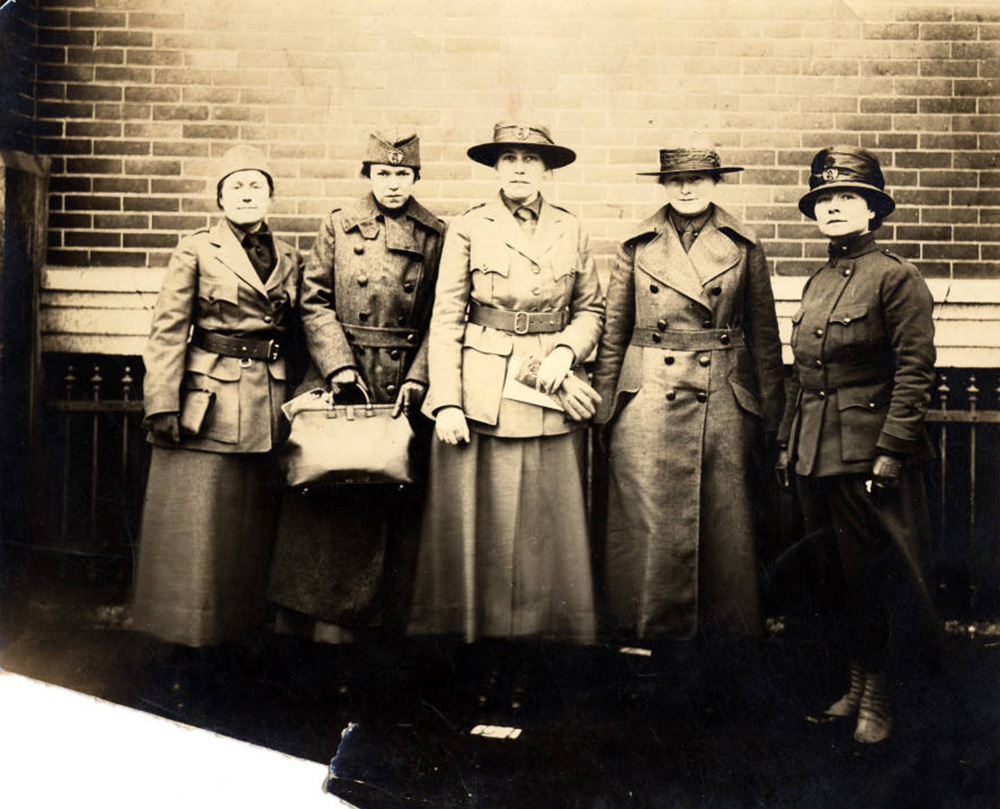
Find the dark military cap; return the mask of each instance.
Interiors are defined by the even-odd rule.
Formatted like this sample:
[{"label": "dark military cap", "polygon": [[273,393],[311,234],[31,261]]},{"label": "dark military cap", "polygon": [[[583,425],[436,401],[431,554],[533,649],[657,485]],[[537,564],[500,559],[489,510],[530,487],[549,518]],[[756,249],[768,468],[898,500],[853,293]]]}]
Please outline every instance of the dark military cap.
[{"label": "dark military cap", "polygon": [[805,216],[815,220],[814,206],[817,198],[825,192],[838,189],[858,191],[865,197],[880,220],[892,213],[896,202],[884,191],[885,183],[878,159],[864,148],[847,145],[840,145],[826,148],[817,153],[812,161],[809,182],[810,190],[799,200],[798,207]]},{"label": "dark military cap", "polygon": [[492,167],[496,165],[498,155],[506,147],[516,147],[529,148],[541,156],[547,168],[552,169],[560,168],[570,164],[576,159],[576,153],[572,150],[554,143],[547,127],[537,124],[506,122],[498,122],[494,128],[493,141],[473,146],[467,150],[467,155],[476,162]]}]

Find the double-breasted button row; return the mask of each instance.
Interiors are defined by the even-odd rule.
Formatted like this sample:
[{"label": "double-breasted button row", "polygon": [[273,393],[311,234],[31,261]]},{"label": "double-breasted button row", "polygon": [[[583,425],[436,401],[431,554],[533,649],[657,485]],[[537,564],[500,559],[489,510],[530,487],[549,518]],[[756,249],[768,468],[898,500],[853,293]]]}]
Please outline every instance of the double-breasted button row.
[{"label": "double-breasted button row", "polygon": [[702,321],[701,327],[705,329],[709,329],[713,328],[713,321],[710,319],[706,319]]},{"label": "double-breasted button row", "polygon": [[655,284],[651,284],[649,288],[650,292],[656,295],[659,291],[659,286]]},{"label": "double-breasted button row", "polygon": [[714,296],[720,296],[722,293],[722,286],[715,286],[711,288],[710,293]]},{"label": "double-breasted button row", "polygon": [[711,360],[710,355],[705,354],[698,357],[699,366],[706,367],[710,365]]},{"label": "double-breasted button row", "polygon": [[389,383],[391,384],[386,385],[385,389],[387,393],[391,395],[397,393],[397,385]]},{"label": "double-breasted button row", "polygon": [[668,322],[664,319],[660,318],[657,322],[657,329],[661,331],[665,331],[668,326]]},{"label": "double-breasted button row", "polygon": [[404,292],[408,293],[412,293],[415,288],[415,284],[411,281],[407,281],[402,284]]},{"label": "double-breasted button row", "polygon": [[368,285],[369,281],[368,277],[364,275],[359,275],[357,278],[357,283],[359,287],[364,287]]},{"label": "double-breasted button row", "polygon": [[[696,400],[700,403],[706,403],[708,398],[707,392],[702,391],[698,391],[695,396]],[[665,393],[665,399],[668,401],[674,401],[677,397],[677,390],[671,389]]]},{"label": "double-breasted button row", "polygon": [[363,245],[355,245],[353,250],[356,255],[361,255],[364,253],[365,249]]}]

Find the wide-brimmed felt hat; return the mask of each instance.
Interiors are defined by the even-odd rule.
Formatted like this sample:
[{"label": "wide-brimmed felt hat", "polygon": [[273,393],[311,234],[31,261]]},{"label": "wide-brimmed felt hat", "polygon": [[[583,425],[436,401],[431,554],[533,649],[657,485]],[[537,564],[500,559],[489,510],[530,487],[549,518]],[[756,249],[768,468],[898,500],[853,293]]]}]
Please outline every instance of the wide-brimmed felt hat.
[{"label": "wide-brimmed felt hat", "polygon": [[865,197],[880,220],[892,213],[895,208],[895,203],[891,196],[884,191],[885,182],[878,159],[874,155],[863,148],[847,145],[840,145],[826,148],[817,153],[812,160],[809,182],[810,190],[799,199],[798,207],[805,216],[815,220],[815,202],[820,195],[831,190],[842,189],[859,191]]},{"label": "wide-brimmed felt hat", "polygon": [[742,171],[743,167],[723,166],[720,157],[712,140],[700,131],[686,132],[671,146],[659,150],[659,171],[637,172],[637,176],[657,176],[661,177],[684,173],[705,173],[713,175]]},{"label": "wide-brimmed felt hat", "polygon": [[514,147],[529,148],[540,155],[549,169],[561,168],[572,163],[576,158],[576,153],[571,149],[555,144],[547,127],[537,124],[520,123],[503,121],[495,124],[492,142],[479,144],[468,149],[467,154],[472,160],[490,167],[495,166],[499,153],[505,148]]},{"label": "wide-brimmed felt hat", "polygon": [[238,144],[225,152],[219,161],[217,176],[217,187],[230,175],[238,171],[247,170],[257,170],[266,176],[272,189],[274,185],[273,175],[263,151],[256,147],[246,144]]},{"label": "wide-brimmed felt hat", "polygon": [[416,170],[420,168],[419,137],[411,131],[405,132],[384,132],[376,130],[370,133],[363,159],[364,165],[379,164],[410,167]]}]

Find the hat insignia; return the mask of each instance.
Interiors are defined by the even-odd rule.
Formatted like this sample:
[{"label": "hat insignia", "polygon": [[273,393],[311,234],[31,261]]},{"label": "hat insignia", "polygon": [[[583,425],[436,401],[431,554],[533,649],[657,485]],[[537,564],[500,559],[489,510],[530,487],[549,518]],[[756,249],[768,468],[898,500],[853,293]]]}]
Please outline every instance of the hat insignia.
[{"label": "hat insignia", "polygon": [[518,126],[515,130],[515,135],[516,139],[521,140],[526,140],[529,135],[529,128],[525,126]]},{"label": "hat insignia", "polygon": [[835,181],[839,177],[839,172],[837,168],[831,168],[833,167],[824,169],[822,176],[823,180],[827,182]]},{"label": "hat insignia", "polygon": [[398,165],[402,162],[403,158],[403,152],[396,150],[391,150],[388,155],[388,159],[390,164],[394,165]]}]

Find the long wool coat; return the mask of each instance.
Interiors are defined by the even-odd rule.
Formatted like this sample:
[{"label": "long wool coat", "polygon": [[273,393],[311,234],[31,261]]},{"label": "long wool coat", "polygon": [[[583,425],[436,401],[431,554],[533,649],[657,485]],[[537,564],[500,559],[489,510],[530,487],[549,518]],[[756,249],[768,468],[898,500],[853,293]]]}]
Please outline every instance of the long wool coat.
[{"label": "long wool coat", "polygon": [[593,383],[604,399],[597,420],[607,424],[610,480],[605,585],[610,609],[624,625],[633,627],[639,637],[693,637],[701,619],[725,632],[750,633],[758,630],[759,616],[753,471],[763,446],[764,431],[776,431],[783,404],[781,349],[766,259],[754,233],[718,206],[687,255],[664,207],[646,220],[620,245],[608,292],[607,325],[598,350]]}]

